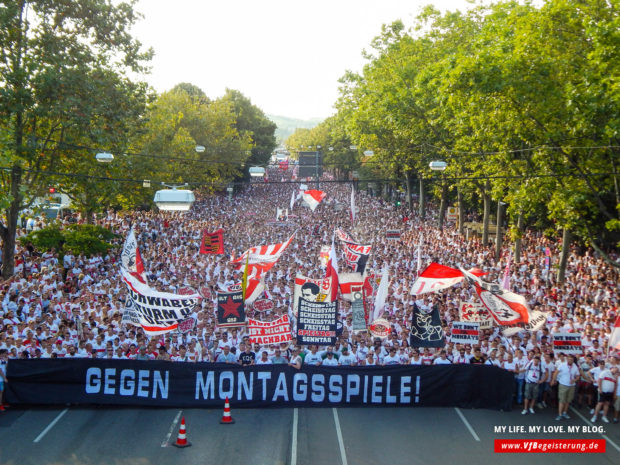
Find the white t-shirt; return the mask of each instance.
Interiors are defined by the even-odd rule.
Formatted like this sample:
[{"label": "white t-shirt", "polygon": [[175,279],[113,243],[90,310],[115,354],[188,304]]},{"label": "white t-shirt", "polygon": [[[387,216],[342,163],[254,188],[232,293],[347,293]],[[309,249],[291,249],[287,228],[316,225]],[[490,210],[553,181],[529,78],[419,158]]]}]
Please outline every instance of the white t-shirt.
[{"label": "white t-shirt", "polygon": [[600,392],[609,393],[613,393],[616,387],[616,379],[612,373],[610,369],[606,368],[600,372],[598,377],[599,387]]},{"label": "white t-shirt", "polygon": [[525,366],[525,371],[524,375],[527,383],[537,383],[541,380],[544,375],[545,371],[540,363],[536,367],[534,360],[530,360]]},{"label": "white t-shirt", "polygon": [[439,357],[434,360],[433,364],[436,365],[451,364],[450,360],[446,359],[441,359],[443,358]]},{"label": "white t-shirt", "polygon": [[558,373],[557,378],[558,383],[567,386],[574,386],[577,378],[579,374],[579,369],[574,363],[569,366],[567,362],[563,362],[558,365],[557,368]]},{"label": "white t-shirt", "polygon": [[304,359],[304,364],[309,364],[316,365],[316,363],[321,362],[323,361],[321,356],[317,353],[315,354],[311,353],[307,353]]}]

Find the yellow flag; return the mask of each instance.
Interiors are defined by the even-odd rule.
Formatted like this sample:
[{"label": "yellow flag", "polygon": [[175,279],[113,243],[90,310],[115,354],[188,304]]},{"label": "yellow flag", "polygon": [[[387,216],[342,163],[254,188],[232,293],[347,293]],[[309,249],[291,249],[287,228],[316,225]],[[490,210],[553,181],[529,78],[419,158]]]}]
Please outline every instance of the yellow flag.
[{"label": "yellow flag", "polygon": [[246,262],[243,274],[242,281],[242,293],[243,301],[245,301],[247,284],[248,265],[249,263],[249,252],[246,258]]}]

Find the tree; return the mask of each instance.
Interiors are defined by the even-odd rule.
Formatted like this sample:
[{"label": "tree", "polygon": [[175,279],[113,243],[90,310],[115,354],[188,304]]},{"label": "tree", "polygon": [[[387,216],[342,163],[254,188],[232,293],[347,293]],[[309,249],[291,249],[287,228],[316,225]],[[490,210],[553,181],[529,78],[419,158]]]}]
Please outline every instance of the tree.
[{"label": "tree", "polygon": [[276,141],[275,132],[277,125],[267,118],[262,110],[251,103],[250,99],[246,97],[240,92],[236,90],[226,89],[225,94],[218,101],[229,104],[236,118],[236,122],[235,127],[241,136],[246,135],[250,137],[253,145],[251,151],[251,157],[247,160],[246,165],[259,165],[264,166],[268,163],[272,153],[276,146]]},{"label": "tree", "polygon": [[[68,131],[78,132],[91,122],[92,95],[89,94],[90,78],[97,70],[122,75],[126,72],[143,72],[142,62],[150,58],[150,52],[141,52],[139,43],[127,32],[138,18],[132,8],[134,1],[113,5],[105,0],[91,0],[87,2],[75,2],[11,0],[2,2],[0,13],[0,52],[3,58],[0,62],[0,129],[3,135],[1,139],[6,145],[2,149],[5,165],[11,167],[2,173],[0,181],[6,206],[0,232],[3,242],[3,261],[2,274],[5,279],[13,275],[16,225],[20,210],[33,198],[43,185],[44,172],[54,170],[63,154],[62,144]],[[113,101],[106,100],[107,105],[116,105]]]}]

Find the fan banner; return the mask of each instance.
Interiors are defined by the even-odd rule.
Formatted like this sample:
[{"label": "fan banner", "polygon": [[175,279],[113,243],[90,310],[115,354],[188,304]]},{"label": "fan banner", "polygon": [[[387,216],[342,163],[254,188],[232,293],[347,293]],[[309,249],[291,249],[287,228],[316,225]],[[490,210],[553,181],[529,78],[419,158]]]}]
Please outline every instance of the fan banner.
[{"label": "fan banner", "polygon": [[361,245],[356,243],[343,241],[342,242],[345,254],[345,259],[352,272],[360,273],[363,274],[372,248],[372,245]]},{"label": "fan banner", "polygon": [[298,304],[297,339],[297,343],[301,345],[334,345],[337,339],[336,331],[337,323],[338,302],[315,302],[306,300],[300,296]]},{"label": "fan banner", "polygon": [[264,322],[254,319],[248,318],[248,328],[249,342],[253,344],[267,345],[278,344],[285,342],[290,342],[292,339],[290,327],[290,323],[288,315],[284,315],[275,321],[268,322]]},{"label": "fan banner", "polygon": [[399,365],[371,367],[348,367],[342,370],[326,367],[305,365],[302,370],[282,364],[246,366],[232,364],[196,363],[178,363],[158,360],[148,361],[108,359],[13,359],[7,365],[6,401],[11,404],[66,405],[64,404],[146,406],[161,408],[183,408],[220,409],[227,396],[236,408],[252,408],[377,406],[486,408],[507,411],[511,409],[514,380],[514,374],[495,366],[462,364],[456,365],[428,366]]},{"label": "fan banner", "polygon": [[217,293],[217,327],[237,327],[246,325],[245,310],[245,305],[242,291],[236,291],[238,292],[222,293]]},{"label": "fan banner", "polygon": [[[128,298],[131,302],[130,317],[131,321],[138,321],[147,335],[152,336],[166,333],[176,329],[179,323],[192,315],[195,306],[202,297],[198,294],[183,295],[159,292],[138,281],[134,276],[122,268],[121,275],[128,288]],[[127,309],[130,304],[125,304]]]},{"label": "fan banner", "polygon": [[339,286],[341,294],[343,299],[351,302],[353,299],[353,292],[361,290],[364,284],[364,280],[363,276],[359,273],[339,273]]},{"label": "fan banner", "polygon": [[200,254],[224,254],[223,228],[211,233],[204,230],[203,233],[200,250]]},{"label": "fan banner", "polygon": [[580,355],[583,353],[582,340],[582,333],[552,333],[554,354],[557,356],[561,353],[568,354]]},{"label": "fan banner", "polygon": [[298,313],[298,303],[300,296],[309,301],[324,302],[331,302],[331,285],[332,279],[331,277],[320,279],[313,279],[297,274],[295,278],[295,284],[293,300],[293,313],[296,317]]},{"label": "fan banner", "polygon": [[479,343],[480,329],[479,323],[475,322],[459,322],[453,321],[450,338],[450,342],[464,344],[474,345]]},{"label": "fan banner", "polygon": [[445,346],[445,339],[438,308],[436,306],[428,313],[422,310],[414,302],[413,311],[412,324],[409,343],[411,347],[431,347],[440,348]]},{"label": "fan banner", "polygon": [[363,291],[354,291],[353,294],[353,299],[351,307],[352,311],[352,331],[356,332],[365,331],[367,330],[366,323],[366,318],[365,313]]},{"label": "fan banner", "polygon": [[474,322],[479,323],[479,329],[490,329],[493,325],[493,318],[487,309],[482,303],[476,302],[460,302],[459,307],[459,321],[471,323]]}]

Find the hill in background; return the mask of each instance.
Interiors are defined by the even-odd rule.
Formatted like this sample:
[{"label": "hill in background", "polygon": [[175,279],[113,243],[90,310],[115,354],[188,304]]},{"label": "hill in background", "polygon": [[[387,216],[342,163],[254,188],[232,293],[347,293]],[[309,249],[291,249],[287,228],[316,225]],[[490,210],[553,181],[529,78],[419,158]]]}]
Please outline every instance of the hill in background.
[{"label": "hill in background", "polygon": [[297,128],[305,128],[310,129],[316,126],[324,120],[321,118],[314,118],[306,120],[299,119],[282,116],[268,114],[267,117],[277,125],[277,128],[275,133],[278,143],[284,142],[288,137],[294,133]]}]

